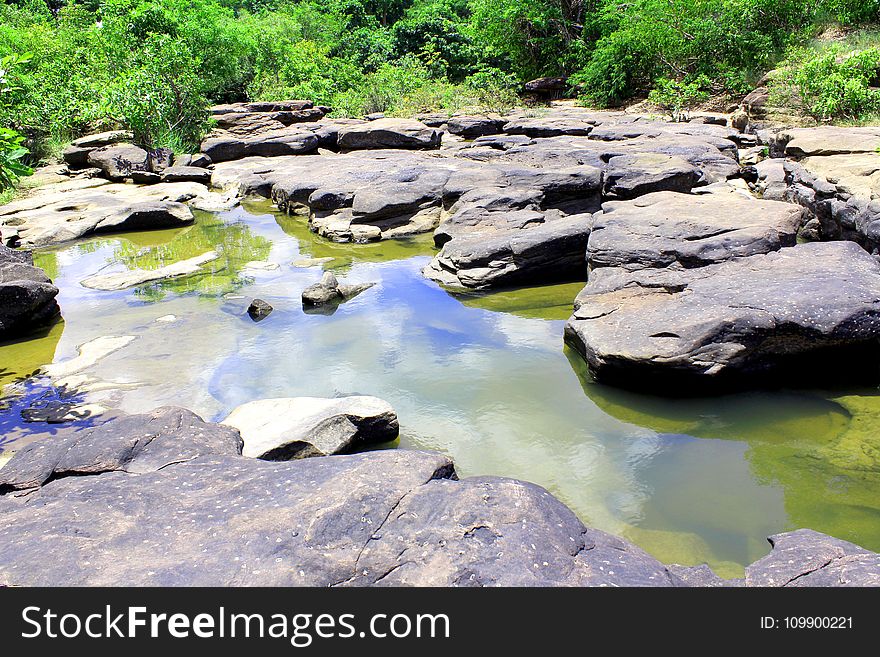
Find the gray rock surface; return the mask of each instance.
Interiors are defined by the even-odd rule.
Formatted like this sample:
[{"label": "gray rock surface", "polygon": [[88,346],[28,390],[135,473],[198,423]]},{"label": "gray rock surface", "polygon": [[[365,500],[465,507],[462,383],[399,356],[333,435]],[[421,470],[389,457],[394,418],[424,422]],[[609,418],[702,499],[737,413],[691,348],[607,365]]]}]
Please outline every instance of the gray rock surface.
[{"label": "gray rock surface", "polygon": [[350,150],[359,149],[380,149],[384,148],[399,149],[413,149],[436,148],[440,143],[440,132],[416,120],[408,119],[383,118],[363,123],[344,126],[340,127],[338,134],[337,144],[340,149]]},{"label": "gray rock surface", "polygon": [[193,166],[173,166],[164,170],[161,175],[162,182],[194,182],[206,185],[210,183],[211,176],[211,172],[204,168]]},{"label": "gray rock surface", "polygon": [[114,130],[85,136],[77,139],[64,149],[62,156],[66,163],[73,167],[79,168],[89,166],[88,155],[94,150],[122,142],[127,142],[134,138],[132,132],[124,130]]},{"label": "gray rock surface", "polygon": [[40,441],[18,452],[0,473],[0,543],[0,583],[10,585],[248,585],[289,586],[378,585],[621,585],[670,586],[672,582],[664,566],[631,544],[583,526],[570,510],[537,485],[496,478],[455,480],[453,464],[439,453],[392,450],[273,463],[239,456],[240,440],[235,429],[204,423],[181,409],[160,409],[152,414],[112,420],[74,438]]},{"label": "gray rock surface", "polygon": [[696,196],[671,192],[657,192],[629,201],[606,202],[602,212],[594,215],[587,256],[590,267],[622,267],[628,269],[651,267],[665,267],[675,264],[685,267],[703,266],[732,258],[765,253],[795,244],[797,233],[803,221],[804,210],[793,204],[752,199],[736,194],[708,194]]},{"label": "gray rock surface", "polygon": [[446,123],[448,131],[453,134],[462,136],[467,139],[472,139],[483,136],[490,135],[495,135],[501,132],[505,122],[503,119],[498,116],[482,115],[484,116],[461,115],[457,115],[449,118]]},{"label": "gray rock surface", "polygon": [[251,319],[255,321],[260,321],[266,318],[273,311],[273,307],[267,302],[261,299],[255,299],[248,305],[247,312]]},{"label": "gray rock surface", "polygon": [[329,399],[308,397],[265,399],[249,402],[234,409],[222,423],[240,430],[244,442],[243,451],[244,456],[278,461],[346,453],[395,440],[399,431],[398,417],[391,405],[380,399],[368,396],[350,396]]},{"label": "gray rock surface", "polygon": [[0,341],[29,331],[51,321],[60,312],[55,298],[59,292],[44,271],[34,266],[30,253],[12,250],[0,243]]},{"label": "gray rock surface", "polygon": [[745,581],[747,586],[778,587],[825,587],[880,586],[880,556],[851,543],[831,537],[809,529],[801,529],[792,532],[771,536],[769,540],[772,546],[770,554],[747,567]]},{"label": "gray rock surface", "polygon": [[134,171],[150,171],[150,157],[147,151],[135,145],[124,143],[118,143],[91,150],[88,155],[87,163],[91,166],[101,169],[105,176],[111,180],[118,181],[130,176]]},{"label": "gray rock surface", "polygon": [[589,283],[577,297],[574,314],[566,326],[565,339],[583,355],[597,379],[629,387],[655,387],[670,382],[683,386],[763,382],[774,377],[796,376],[801,383],[807,371],[830,378],[835,366],[848,369],[850,383],[860,370],[877,362],[880,333],[880,263],[851,241],[802,244],[766,254],[740,258],[693,269],[643,269],[631,272],[619,267],[604,267],[591,272]]}]

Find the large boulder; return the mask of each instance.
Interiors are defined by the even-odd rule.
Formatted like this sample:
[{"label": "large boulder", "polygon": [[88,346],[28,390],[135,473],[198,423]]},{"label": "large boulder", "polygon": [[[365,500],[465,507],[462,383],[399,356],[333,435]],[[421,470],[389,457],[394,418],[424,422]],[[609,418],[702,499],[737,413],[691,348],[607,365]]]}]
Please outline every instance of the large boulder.
[{"label": "large boulder", "polygon": [[633,545],[584,526],[571,511],[542,488],[522,482],[492,477],[457,481],[452,463],[442,455],[401,449],[282,462],[271,462],[239,456],[241,441],[235,429],[205,422],[181,409],[161,409],[151,414],[114,418],[97,427],[48,437],[20,450],[0,473],[0,585],[32,586],[111,585],[143,586],[202,585],[326,586],[341,585],[395,585],[497,586],[604,585],[672,586],[673,579],[662,564]]},{"label": "large boulder", "polygon": [[389,148],[396,149],[413,149],[436,148],[440,143],[440,132],[418,121],[410,119],[384,118],[364,123],[344,126],[339,129],[337,144],[339,148],[344,150]]},{"label": "large boulder", "polygon": [[88,155],[87,160],[89,165],[101,169],[106,177],[112,180],[118,181],[130,176],[134,171],[150,171],[150,154],[145,150],[132,144],[122,143],[117,143],[92,150]]},{"label": "large boulder", "polygon": [[773,138],[774,149],[784,148],[785,155],[796,158],[811,156],[823,156],[843,154],[876,153],[880,147],[880,127],[853,127],[820,126],[811,128],[796,128],[779,131]]},{"label": "large boulder", "polygon": [[792,204],[751,199],[739,194],[716,194],[694,195],[671,192],[657,192],[629,201],[608,202],[602,205],[603,211],[594,216],[587,257],[590,267],[620,267],[631,269],[676,265],[694,267],[720,262],[732,258],[764,253],[795,244],[798,231],[803,221],[804,209]]},{"label": "large boulder", "polygon": [[504,119],[497,116],[477,115],[456,115],[449,118],[446,124],[448,131],[453,134],[462,136],[467,139],[472,139],[483,136],[490,135],[494,135],[500,133],[505,123]]},{"label": "large boulder", "polygon": [[630,199],[653,192],[665,191],[688,192],[695,186],[700,178],[700,174],[694,166],[680,157],[659,153],[641,153],[637,154],[615,156],[610,158],[605,172],[603,194],[607,198]]},{"label": "large boulder", "polygon": [[859,374],[876,377],[880,331],[880,262],[852,242],[804,243],[770,253],[734,259],[705,267],[627,270],[619,267],[604,267],[591,272],[590,281],[575,301],[575,311],[565,328],[566,340],[582,354],[596,379],[628,387],[648,387],[659,390],[670,383],[682,387],[738,384],[742,382],[763,383],[777,379],[795,378],[801,382],[821,374],[825,380],[845,370],[851,382]]},{"label": "large boulder", "polygon": [[399,429],[397,414],[388,402],[369,396],[351,396],[329,399],[309,397],[266,399],[249,402],[233,410],[222,423],[240,430],[244,442],[243,455],[268,460],[287,460],[352,452],[372,445],[390,442],[397,438]]},{"label": "large boulder", "polygon": [[45,324],[60,312],[55,299],[59,291],[52,283],[44,271],[34,266],[30,253],[15,251],[0,244],[0,340],[4,340]]},{"label": "large boulder", "polygon": [[132,132],[124,130],[114,130],[85,136],[75,140],[63,150],[62,156],[66,163],[73,167],[80,168],[89,166],[88,156],[94,150],[122,142],[128,142],[134,137]]},{"label": "large boulder", "polygon": [[288,128],[280,128],[269,131],[241,135],[223,131],[215,131],[208,135],[201,145],[201,152],[213,162],[222,162],[255,156],[273,157],[287,155],[296,155],[314,152],[322,143],[322,136],[318,130],[295,125]]}]

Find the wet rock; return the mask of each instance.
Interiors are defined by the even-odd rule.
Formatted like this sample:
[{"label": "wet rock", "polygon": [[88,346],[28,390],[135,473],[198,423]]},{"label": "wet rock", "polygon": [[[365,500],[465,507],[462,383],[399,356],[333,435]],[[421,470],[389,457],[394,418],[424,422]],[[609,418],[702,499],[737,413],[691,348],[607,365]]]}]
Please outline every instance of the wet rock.
[{"label": "wet rock", "polygon": [[292,262],[292,266],[299,268],[309,268],[324,265],[336,259],[332,257],[318,257],[316,258],[301,258]]},{"label": "wet rock", "polygon": [[102,336],[78,346],[78,356],[69,359],[47,365],[42,368],[42,372],[56,380],[64,379],[91,367],[111,354],[127,346],[135,340],[136,336]]},{"label": "wet rock", "polygon": [[222,422],[239,430],[244,442],[243,455],[268,460],[287,460],[346,453],[370,446],[396,440],[399,430],[397,414],[388,403],[378,398],[366,396],[352,396],[330,399],[304,397],[257,400],[238,407]]},{"label": "wet rock", "polygon": [[192,275],[201,272],[204,265],[219,258],[218,252],[210,251],[195,257],[180,261],[154,269],[136,269],[106,274],[98,274],[87,278],[81,281],[81,285],[88,288],[108,291],[125,289],[150,282]]},{"label": "wet rock", "polygon": [[211,172],[204,168],[193,166],[173,166],[164,170],[161,175],[162,182],[193,182],[207,185],[210,184]]},{"label": "wet rock", "polygon": [[337,143],[339,148],[348,150],[359,149],[412,149],[435,148],[440,144],[440,134],[437,130],[415,120],[407,119],[384,118],[361,124],[344,126],[339,129]]},{"label": "wet rock", "polygon": [[595,214],[586,258],[591,268],[616,267],[635,269],[676,265],[689,268],[703,266],[733,258],[765,253],[795,244],[797,233],[804,219],[804,210],[792,204],[770,201],[760,201],[736,194],[710,194],[697,196],[672,192],[657,192],[629,201],[603,203],[603,212]]},{"label": "wet rock", "polygon": [[254,299],[249,305],[247,309],[247,313],[253,321],[260,321],[268,316],[273,311],[273,307],[268,303],[261,299]]},{"label": "wet rock", "polygon": [[747,586],[778,587],[789,587],[816,586],[823,587],[880,586],[880,555],[864,549],[854,544],[807,529],[801,529],[769,537],[772,548],[770,554],[747,567],[745,581]]},{"label": "wet rock", "polygon": [[766,254],[733,259],[718,264],[689,269],[670,268],[629,271],[615,266],[592,270],[589,283],[575,300],[575,311],[565,330],[566,341],[582,353],[596,379],[627,387],[649,387],[658,391],[671,384],[678,390],[692,386],[728,385],[796,379],[801,383],[821,371],[825,382],[845,373],[851,382],[861,376],[876,377],[880,328],[880,263],[856,244],[847,242],[801,244]]},{"label": "wet rock", "polygon": [[58,291],[44,271],[34,266],[30,253],[12,250],[0,243],[0,340],[4,340],[47,324],[58,315],[59,310],[56,298]]},{"label": "wet rock", "polygon": [[122,142],[127,142],[134,138],[132,132],[124,130],[115,130],[86,136],[77,139],[64,149],[62,156],[65,162],[74,168],[88,167],[88,155],[94,150]]},{"label": "wet rock", "polygon": [[320,306],[339,303],[350,299],[373,286],[376,283],[350,284],[341,284],[332,272],[327,271],[323,274],[321,281],[306,288],[302,294],[302,301],[304,306]]},{"label": "wet rock", "polygon": [[89,152],[87,159],[89,165],[101,169],[105,176],[111,180],[120,181],[130,176],[134,171],[150,171],[150,157],[147,151],[133,144],[119,143],[95,149]]}]

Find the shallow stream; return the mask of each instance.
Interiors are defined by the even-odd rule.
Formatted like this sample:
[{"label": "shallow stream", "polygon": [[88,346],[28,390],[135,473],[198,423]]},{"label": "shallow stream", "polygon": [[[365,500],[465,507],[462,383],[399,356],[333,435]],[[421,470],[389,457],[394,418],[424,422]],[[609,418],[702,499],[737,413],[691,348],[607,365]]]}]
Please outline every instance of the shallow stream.
[{"label": "shallow stream", "polygon": [[[253,203],[219,215],[201,214],[191,227],[94,239],[36,253],[36,260],[58,284],[64,321],[35,339],[0,346],[0,384],[8,384],[0,404],[0,450],[13,451],[46,425],[24,423],[20,412],[51,392],[45,377],[27,377],[44,364],[76,357],[78,346],[101,336],[135,336],[135,340],[82,372],[112,385],[84,396],[133,413],[168,404],[186,406],[210,420],[219,420],[240,403],[270,397],[369,394],[388,400],[400,414],[402,447],[439,450],[454,458],[460,476],[501,474],[542,484],[575,510],[585,523],[628,538],[666,562],[708,563],[724,576],[741,576],[743,566],[769,552],[766,535],[806,526],[880,551],[880,394],[877,390],[775,391],[699,399],[657,398],[608,388],[592,382],[581,359],[562,346],[563,327],[581,283],[464,296],[451,294],[419,274],[433,252],[431,237],[363,245],[331,244],[309,232],[304,218],[274,214],[269,204]],[[94,274],[137,268],[149,269],[197,256],[213,249],[221,254],[202,274],[113,292],[86,289],[79,282]],[[323,266],[293,267],[294,260],[333,257],[325,264],[344,282],[378,283],[331,314],[305,314],[299,298],[303,289],[320,278]],[[256,324],[244,313],[249,301],[258,296],[276,308],[268,318]],[[251,260],[278,263],[274,271],[244,267]]]}]

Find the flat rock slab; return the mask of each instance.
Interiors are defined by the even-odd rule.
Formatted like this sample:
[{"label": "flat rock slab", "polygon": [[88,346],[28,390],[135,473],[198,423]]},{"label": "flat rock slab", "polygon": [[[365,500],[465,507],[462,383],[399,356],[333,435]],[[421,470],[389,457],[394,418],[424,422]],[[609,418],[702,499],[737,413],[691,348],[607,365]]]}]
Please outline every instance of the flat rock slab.
[{"label": "flat rock slab", "polygon": [[20,450],[0,473],[0,584],[24,586],[49,585],[126,585],[130,586],[223,585],[309,586],[358,585],[620,585],[671,586],[672,581],[664,565],[629,543],[583,526],[571,511],[542,488],[522,482],[496,478],[455,480],[453,463],[438,453],[393,450],[274,463],[240,456],[240,439],[235,429],[206,423],[182,409],[159,409],[151,414],[115,419],[56,441],[49,437]]},{"label": "flat rock slab", "polygon": [[739,257],[765,253],[795,244],[798,231],[804,219],[804,209],[792,204],[751,199],[738,194],[715,194],[695,195],[670,192],[657,192],[629,201],[608,202],[602,205],[603,211],[594,215],[587,256],[590,268],[613,267],[636,269],[648,267],[665,267],[675,264],[685,267],[697,267]]},{"label": "flat rock slab", "polygon": [[776,140],[785,143],[784,151],[787,156],[798,158],[808,156],[822,156],[842,154],[869,153],[875,153],[880,147],[880,127],[852,127],[821,126],[812,128],[795,128],[782,131],[776,135]]},{"label": "flat rock slab", "polygon": [[388,402],[369,396],[352,396],[329,399],[308,397],[265,399],[247,403],[234,409],[222,423],[240,430],[244,442],[243,455],[268,460],[285,460],[344,453],[375,444],[389,442],[397,438],[399,430],[397,414]]},{"label": "flat rock slab", "polygon": [[219,253],[210,251],[195,257],[180,261],[154,269],[136,269],[113,273],[95,275],[81,281],[81,285],[88,288],[107,291],[120,290],[155,281],[177,278],[191,275],[201,272],[204,265],[220,258]]},{"label": "flat rock slab", "polygon": [[412,149],[435,148],[440,144],[440,132],[418,121],[410,119],[383,118],[364,123],[344,126],[339,129],[337,143],[338,147],[345,150],[390,148],[395,149]]},{"label": "flat rock slab", "polygon": [[619,267],[596,269],[575,302],[575,312],[565,328],[566,340],[584,356],[595,378],[628,387],[650,387],[673,382],[684,386],[763,381],[771,377],[802,376],[807,372],[822,371],[821,362],[831,373],[833,364],[850,369],[851,378],[859,368],[876,369],[880,320],[880,263],[856,244],[848,242],[802,244],[763,255],[741,258],[694,269],[643,269],[631,272]]},{"label": "flat rock slab", "polygon": [[59,314],[59,308],[55,299],[59,291],[42,269],[35,267],[30,253],[12,250],[0,243],[0,340],[24,333],[47,323]]},{"label": "flat rock slab", "polygon": [[206,209],[219,209],[230,206],[229,200],[207,190],[204,185],[190,182],[156,184],[145,186],[109,182],[101,179],[72,179],[66,182],[46,186],[30,196],[0,207],[0,231],[5,231],[7,226],[16,229],[23,246],[42,246],[64,242],[97,233],[179,227],[193,222],[191,207]]}]

